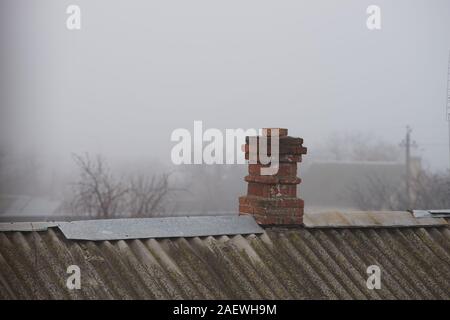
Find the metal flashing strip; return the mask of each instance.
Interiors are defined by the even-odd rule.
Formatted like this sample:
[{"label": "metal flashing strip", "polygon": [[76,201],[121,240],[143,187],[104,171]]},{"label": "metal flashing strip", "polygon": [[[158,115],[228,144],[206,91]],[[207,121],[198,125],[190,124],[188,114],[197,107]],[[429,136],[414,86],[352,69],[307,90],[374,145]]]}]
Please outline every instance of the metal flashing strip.
[{"label": "metal flashing strip", "polygon": [[12,222],[8,223],[0,223],[0,232],[11,231],[21,232],[34,231],[45,231],[49,228],[51,227],[55,227],[59,226],[57,222]]},{"label": "metal flashing strip", "polygon": [[422,218],[419,219],[408,212],[398,211],[389,211],[387,212],[353,212],[347,213],[335,212],[331,212],[307,214],[304,215],[304,225],[308,228],[333,228],[364,227],[413,227],[436,226],[448,225],[445,219],[443,219],[433,216]]},{"label": "metal flashing strip", "polygon": [[450,218],[450,209],[445,209],[447,210],[413,210],[412,212],[415,218]]},{"label": "metal flashing strip", "polygon": [[0,232],[18,232],[45,231],[51,227],[58,227],[67,239],[86,240],[121,240],[130,239],[186,237],[228,235],[247,234],[257,234],[265,232],[255,221],[252,216],[233,216],[205,216],[149,218],[108,219],[90,220],[85,220],[66,222],[22,222],[0,223]]},{"label": "metal flashing strip", "polygon": [[96,220],[76,221],[59,223],[59,227],[67,239],[88,240],[120,240],[129,239],[152,238],[191,237],[226,235],[263,233],[264,231],[258,226],[253,218],[249,216],[194,216],[190,217],[176,217],[154,218],[126,219]]}]

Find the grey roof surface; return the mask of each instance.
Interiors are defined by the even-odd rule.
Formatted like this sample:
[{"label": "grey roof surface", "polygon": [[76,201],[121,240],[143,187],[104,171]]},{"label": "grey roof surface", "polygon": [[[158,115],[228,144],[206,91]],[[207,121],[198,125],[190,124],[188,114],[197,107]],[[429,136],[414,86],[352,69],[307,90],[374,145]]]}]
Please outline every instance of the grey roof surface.
[{"label": "grey roof surface", "polygon": [[386,227],[384,228],[392,227],[437,226],[447,225],[447,221],[439,217],[425,216],[427,217],[416,217],[409,212],[403,211],[369,211],[345,213],[336,211],[332,212],[328,212],[309,214],[304,215],[304,223],[306,227],[314,228],[321,227],[339,228],[340,227],[348,228],[353,227]]},{"label": "grey roof surface", "polygon": [[[58,228],[49,228],[44,231],[0,231],[0,298],[61,299],[130,299],[134,298],[151,299],[183,298],[190,299],[226,299],[230,298],[243,299],[427,299],[450,299],[450,229],[442,221],[434,225],[358,227],[314,227],[268,228],[261,234],[136,239],[105,241],[68,240]],[[381,290],[370,290],[366,288],[367,268],[371,265],[378,265],[381,269]],[[79,265],[81,272],[81,290],[70,290],[66,288],[67,268],[71,265]]]},{"label": "grey roof surface", "polygon": [[257,224],[253,218],[249,216],[239,216],[211,216],[179,217],[153,218],[129,219],[96,220],[65,222],[59,223],[58,226],[67,239],[90,240],[110,240],[152,238],[182,237],[228,235],[243,234],[262,233],[263,231]]},{"label": "grey roof surface", "polygon": [[415,218],[428,218],[432,217],[436,218],[450,218],[450,209],[445,209],[447,210],[413,210],[412,212]]},{"label": "grey roof surface", "polygon": [[203,216],[181,217],[149,218],[109,219],[86,220],[80,221],[28,222],[20,222],[0,223],[0,231],[45,231],[49,228],[58,228],[64,235],[67,239],[82,240],[117,240],[151,238],[186,237],[200,236],[246,234],[251,234],[262,233],[263,231],[251,216],[227,215],[229,216]]}]

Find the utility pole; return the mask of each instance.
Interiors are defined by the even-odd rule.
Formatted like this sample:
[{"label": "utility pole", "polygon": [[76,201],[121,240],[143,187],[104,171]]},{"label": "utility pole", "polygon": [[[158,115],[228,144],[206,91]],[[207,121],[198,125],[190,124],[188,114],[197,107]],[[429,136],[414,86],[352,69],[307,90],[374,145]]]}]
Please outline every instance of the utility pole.
[{"label": "utility pole", "polygon": [[405,167],[406,171],[405,180],[405,191],[406,195],[407,203],[409,207],[408,209],[412,209],[411,192],[411,148],[417,146],[415,141],[411,141],[411,134],[412,130],[408,125],[406,128],[406,134],[405,139],[401,142],[400,146],[405,148]]},{"label": "utility pole", "polygon": [[446,105],[447,113],[447,118],[449,134],[449,171],[450,169],[450,51],[449,51],[448,70],[447,89],[447,101]]}]

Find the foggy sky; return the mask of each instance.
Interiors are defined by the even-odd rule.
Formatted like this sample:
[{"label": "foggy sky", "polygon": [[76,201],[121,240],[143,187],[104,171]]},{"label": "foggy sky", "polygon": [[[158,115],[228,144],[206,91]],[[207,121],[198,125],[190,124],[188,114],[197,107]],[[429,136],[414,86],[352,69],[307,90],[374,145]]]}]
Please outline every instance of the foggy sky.
[{"label": "foggy sky", "polygon": [[[83,152],[100,153],[117,161],[129,162],[135,159],[159,159],[163,162],[170,162],[170,135],[175,128],[193,129],[193,120],[202,120],[205,128],[242,128],[287,127],[292,135],[303,137],[310,151],[333,132],[368,132],[397,144],[403,139],[406,125],[410,125],[419,147],[416,151],[432,168],[443,169],[448,168],[448,132],[445,111],[448,57],[450,46],[450,0],[367,1],[231,0],[227,1],[189,0],[158,1],[140,0],[125,1],[99,0],[91,1],[1,0],[2,85],[1,110],[2,137],[17,152],[38,154],[44,166],[63,168],[71,163],[70,154]],[[382,31],[369,31],[366,27],[366,8],[372,4],[380,5],[382,12]],[[71,3],[81,7],[82,28],[78,31],[66,30],[66,9]]]}]

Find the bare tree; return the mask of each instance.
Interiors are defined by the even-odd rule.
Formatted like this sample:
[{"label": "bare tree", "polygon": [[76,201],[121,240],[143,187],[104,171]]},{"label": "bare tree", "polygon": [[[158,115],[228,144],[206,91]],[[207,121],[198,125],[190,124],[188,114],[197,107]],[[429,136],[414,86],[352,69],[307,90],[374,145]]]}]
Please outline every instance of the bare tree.
[{"label": "bare tree", "polygon": [[166,201],[172,190],[169,187],[169,178],[170,174],[164,173],[160,176],[154,176],[150,177],[146,176],[140,176],[130,179],[129,200],[129,208],[133,216],[142,217],[155,215],[155,213],[164,213],[166,209]]},{"label": "bare tree", "polygon": [[450,172],[440,173],[433,173],[422,171],[413,179],[412,186],[413,190],[414,209],[450,209]]},{"label": "bare tree", "polygon": [[348,192],[350,199],[358,209],[366,211],[369,210],[375,210],[379,211],[384,210],[407,210],[407,200],[403,193],[405,188],[404,185],[397,185],[391,181],[389,181],[373,174],[365,177],[364,182],[349,187]]},{"label": "bare tree", "polygon": [[324,145],[322,153],[326,154],[331,160],[340,161],[398,161],[401,157],[401,153],[399,147],[393,144],[388,143],[377,137],[371,134],[355,133],[357,134],[344,134],[336,133],[329,136]]},{"label": "bare tree", "polygon": [[396,184],[376,176],[367,176],[364,184],[353,186],[349,188],[349,194],[353,202],[360,210],[402,210],[421,209],[425,210],[430,209],[446,209],[450,208],[450,173],[431,173],[421,169],[418,173],[411,178],[411,193],[410,198],[413,202],[410,204],[409,199],[405,193],[406,187],[402,184]]},{"label": "bare tree", "polygon": [[97,218],[111,218],[128,216],[135,217],[147,217],[156,215],[164,212],[166,201],[172,190],[169,186],[169,174],[164,174],[150,177],[143,175],[134,178],[120,179],[113,175],[105,159],[99,156],[92,160],[88,153],[83,156],[73,155],[74,160],[80,172],[79,178],[77,182],[73,184],[72,195],[68,202],[66,201],[63,208],[68,210],[73,214],[78,214],[86,215]]},{"label": "bare tree", "polygon": [[[6,152],[4,147],[0,144],[0,195],[3,191],[4,192],[6,182],[5,184],[5,164]],[[1,202],[1,198],[0,200]]]},{"label": "bare tree", "polygon": [[93,159],[87,154],[84,157],[74,154],[73,158],[80,171],[79,180],[73,186],[73,199],[69,202],[69,207],[73,213],[80,214],[84,214],[100,218],[108,218],[117,216],[123,208],[123,200],[129,189],[119,180],[118,182],[112,175],[104,159],[100,155]]}]

